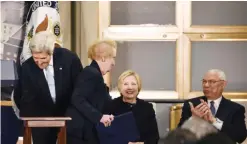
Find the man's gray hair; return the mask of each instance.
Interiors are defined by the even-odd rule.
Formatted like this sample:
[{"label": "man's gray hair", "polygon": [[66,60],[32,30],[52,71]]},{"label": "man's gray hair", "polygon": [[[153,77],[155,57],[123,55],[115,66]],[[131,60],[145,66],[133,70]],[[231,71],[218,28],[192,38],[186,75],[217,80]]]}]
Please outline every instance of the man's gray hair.
[{"label": "man's gray hair", "polygon": [[181,127],[183,129],[187,129],[194,133],[198,139],[199,139],[209,134],[213,133],[217,133],[218,131],[214,126],[203,119],[202,119],[198,117],[193,116],[189,118]]},{"label": "man's gray hair", "polygon": [[218,69],[212,69],[207,72],[209,73],[214,73],[218,74],[219,78],[222,80],[226,81],[226,76],[224,72],[222,70]]},{"label": "man's gray hair", "polygon": [[54,48],[55,44],[54,46],[56,39],[55,37],[51,32],[47,31],[41,31],[43,32],[38,32],[38,33],[34,35],[30,42],[29,47],[32,53],[33,52],[46,52],[51,55],[53,52]]}]

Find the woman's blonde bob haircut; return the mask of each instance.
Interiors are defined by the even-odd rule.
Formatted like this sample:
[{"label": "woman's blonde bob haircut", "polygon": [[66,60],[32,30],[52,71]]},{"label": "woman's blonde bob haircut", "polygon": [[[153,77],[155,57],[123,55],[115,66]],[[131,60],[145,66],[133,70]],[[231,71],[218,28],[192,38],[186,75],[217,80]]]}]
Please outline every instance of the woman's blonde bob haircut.
[{"label": "woman's blonde bob haircut", "polygon": [[131,70],[127,70],[125,71],[119,76],[118,81],[118,89],[120,93],[121,91],[122,84],[125,78],[129,76],[134,76],[136,78],[138,87],[138,91],[139,93],[142,87],[142,84],[140,76],[135,72]]},{"label": "woman's blonde bob haircut", "polygon": [[102,58],[113,57],[114,53],[114,49],[117,49],[117,45],[115,41],[111,40],[98,40],[95,42],[89,47],[88,52],[88,58],[90,58],[92,60],[96,60]]}]

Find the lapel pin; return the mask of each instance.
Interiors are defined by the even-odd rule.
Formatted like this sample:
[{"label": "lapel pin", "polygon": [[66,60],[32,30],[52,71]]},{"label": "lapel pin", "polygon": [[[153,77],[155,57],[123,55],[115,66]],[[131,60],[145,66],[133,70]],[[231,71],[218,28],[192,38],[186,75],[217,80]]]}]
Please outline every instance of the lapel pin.
[{"label": "lapel pin", "polygon": [[60,67],[59,70],[62,70],[62,67]]}]

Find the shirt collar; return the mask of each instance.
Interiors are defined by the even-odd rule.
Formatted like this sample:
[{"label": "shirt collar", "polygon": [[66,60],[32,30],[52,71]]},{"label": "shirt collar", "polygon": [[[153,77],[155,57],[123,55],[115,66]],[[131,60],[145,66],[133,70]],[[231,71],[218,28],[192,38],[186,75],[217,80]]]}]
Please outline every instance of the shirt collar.
[{"label": "shirt collar", "polygon": [[53,56],[51,54],[51,60],[50,58],[49,66],[53,66]]},{"label": "shirt collar", "polygon": [[208,104],[210,104],[211,101],[214,101],[214,105],[217,107],[219,107],[219,105],[222,99],[222,96],[217,99],[215,100],[208,100]]}]

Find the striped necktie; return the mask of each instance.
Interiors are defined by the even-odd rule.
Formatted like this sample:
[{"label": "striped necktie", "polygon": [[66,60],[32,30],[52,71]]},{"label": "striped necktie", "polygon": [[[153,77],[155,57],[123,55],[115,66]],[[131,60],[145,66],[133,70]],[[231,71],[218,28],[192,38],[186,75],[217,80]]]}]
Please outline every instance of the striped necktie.
[{"label": "striped necktie", "polygon": [[210,104],[210,109],[213,115],[215,116],[216,110],[214,104],[215,104],[214,101],[211,101]]}]

